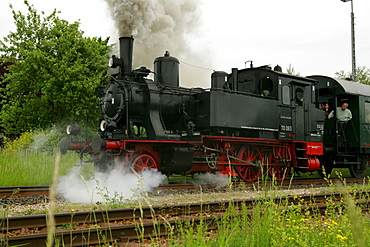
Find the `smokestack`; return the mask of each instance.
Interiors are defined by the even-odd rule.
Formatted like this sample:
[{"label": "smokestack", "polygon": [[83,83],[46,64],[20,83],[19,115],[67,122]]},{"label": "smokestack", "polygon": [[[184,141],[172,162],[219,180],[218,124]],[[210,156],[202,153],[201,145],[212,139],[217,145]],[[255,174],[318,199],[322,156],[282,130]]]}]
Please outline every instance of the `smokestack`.
[{"label": "smokestack", "polygon": [[127,75],[131,73],[132,69],[132,63],[133,47],[133,43],[134,39],[131,35],[131,37],[121,37],[119,38],[120,44],[120,58],[123,62],[122,71],[121,71],[123,75]]}]

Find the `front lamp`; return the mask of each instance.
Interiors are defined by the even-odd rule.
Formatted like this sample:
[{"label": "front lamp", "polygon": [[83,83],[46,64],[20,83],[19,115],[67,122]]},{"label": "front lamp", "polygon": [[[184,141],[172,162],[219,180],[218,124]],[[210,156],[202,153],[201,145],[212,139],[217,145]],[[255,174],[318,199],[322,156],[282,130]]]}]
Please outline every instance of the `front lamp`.
[{"label": "front lamp", "polygon": [[69,124],[66,129],[66,131],[68,135],[72,135],[75,136],[79,134],[81,129],[78,125],[73,124]]}]

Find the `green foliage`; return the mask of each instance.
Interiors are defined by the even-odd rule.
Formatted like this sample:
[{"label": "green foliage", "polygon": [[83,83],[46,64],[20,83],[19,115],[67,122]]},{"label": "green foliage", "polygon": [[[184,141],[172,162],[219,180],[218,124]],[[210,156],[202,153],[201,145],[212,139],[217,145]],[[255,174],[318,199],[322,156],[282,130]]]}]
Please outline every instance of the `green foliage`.
[{"label": "green foliage", "polygon": [[294,67],[290,64],[289,63],[289,67],[287,69],[287,73],[295,76],[300,76],[300,73],[295,71]]},{"label": "green foliage", "polygon": [[59,143],[62,130],[55,127],[41,131],[23,132],[19,137],[13,140],[9,138],[5,137],[4,140],[4,152],[11,153],[15,153],[21,151],[43,152],[52,153],[54,148],[59,146]]},{"label": "green foliage", "polygon": [[24,150],[30,147],[33,141],[33,138],[34,134],[30,132],[23,132],[18,138],[14,140],[10,139],[11,138],[4,137],[4,151],[10,153],[14,153],[19,151]]},{"label": "green foliage", "polygon": [[[356,68],[356,81],[360,83],[370,85],[370,69],[365,67],[366,66],[360,66]],[[346,72],[343,70],[340,71],[335,73],[336,76],[340,79],[351,79],[352,77],[352,72]]]},{"label": "green foliage", "polygon": [[[368,215],[362,217],[359,209],[354,204],[352,210],[349,205],[341,205],[330,201],[325,215],[321,215],[318,208],[314,208],[302,207],[308,205],[295,204],[291,204],[283,199],[280,204],[266,198],[256,203],[252,209],[243,205],[238,209],[234,205],[230,204],[225,213],[221,218],[215,218],[213,224],[207,218],[199,224],[195,224],[189,220],[177,227],[177,238],[170,241],[171,246],[194,246],[198,247],[205,246],[231,246],[264,246],[268,247],[273,246],[285,247],[296,246],[369,246],[369,226]],[[217,230],[213,231],[207,231],[208,225],[216,225]],[[355,220],[350,221],[352,217],[351,212],[356,214]],[[352,224],[357,224],[358,228],[354,229]],[[362,235],[362,240],[357,236]]]},{"label": "green foliage", "polygon": [[1,94],[3,107],[0,113],[0,127],[4,128],[6,134],[18,134],[36,129],[43,129],[62,121],[73,121],[77,123],[82,122],[88,114],[91,125],[96,124],[99,114],[97,107],[99,100],[97,94],[97,90],[107,70],[108,50],[107,41],[100,38],[83,37],[83,32],[79,30],[79,22],[70,23],[59,18],[56,9],[48,16],[38,14],[36,9],[26,1],[23,1],[28,8],[27,15],[15,11],[11,6],[17,30],[11,33],[0,42],[1,63],[10,62],[15,64],[8,67],[9,73],[5,74],[3,82],[4,87]]},{"label": "green foliage", "polygon": [[[69,138],[69,137],[66,133],[64,126],[62,127],[55,126],[41,130],[37,130],[24,132],[16,138],[9,138],[5,136],[3,142],[4,146],[2,151],[9,153],[13,153],[21,151],[41,152],[45,152],[48,154],[53,154],[54,148],[58,147],[62,136]],[[92,129],[88,129],[87,132],[88,137],[86,137],[85,130],[82,130],[80,135],[82,139],[83,138],[87,139],[95,133]]]}]

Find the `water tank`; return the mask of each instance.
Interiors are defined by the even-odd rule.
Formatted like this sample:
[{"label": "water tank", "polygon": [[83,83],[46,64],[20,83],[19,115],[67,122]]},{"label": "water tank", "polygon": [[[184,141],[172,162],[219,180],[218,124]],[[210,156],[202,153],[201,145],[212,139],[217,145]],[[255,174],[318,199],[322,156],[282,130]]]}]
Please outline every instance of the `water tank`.
[{"label": "water tank", "polygon": [[176,57],[171,57],[169,52],[167,50],[163,57],[159,57],[154,60],[154,70],[156,75],[154,80],[164,86],[173,86],[178,87],[179,85],[179,61]]}]

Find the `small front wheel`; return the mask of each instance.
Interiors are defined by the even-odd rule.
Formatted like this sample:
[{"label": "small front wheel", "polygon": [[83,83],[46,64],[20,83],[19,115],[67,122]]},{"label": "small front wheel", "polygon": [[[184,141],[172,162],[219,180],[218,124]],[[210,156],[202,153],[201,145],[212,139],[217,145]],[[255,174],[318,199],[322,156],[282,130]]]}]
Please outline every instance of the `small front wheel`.
[{"label": "small front wheel", "polygon": [[141,153],[134,156],[131,161],[131,168],[135,170],[135,172],[139,172],[138,173],[151,168],[154,169],[158,169],[157,164],[155,160],[151,155]]}]

